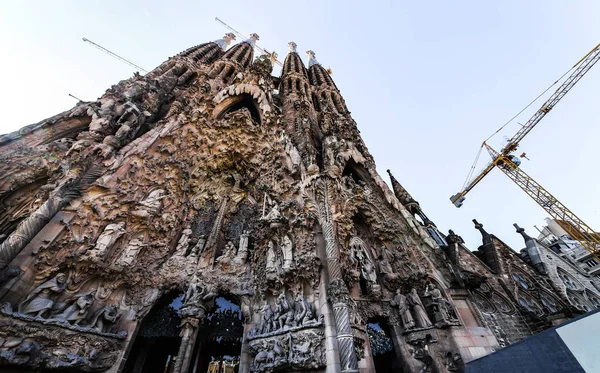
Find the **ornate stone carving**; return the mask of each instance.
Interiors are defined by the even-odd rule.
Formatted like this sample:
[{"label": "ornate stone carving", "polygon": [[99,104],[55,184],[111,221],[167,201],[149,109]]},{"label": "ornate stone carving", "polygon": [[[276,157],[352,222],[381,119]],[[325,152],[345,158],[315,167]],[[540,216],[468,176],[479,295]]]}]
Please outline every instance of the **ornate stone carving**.
[{"label": "ornate stone carving", "polygon": [[407,297],[401,293],[400,289],[398,289],[393,299],[391,300],[390,304],[395,307],[398,307],[398,311],[400,318],[402,322],[402,326],[407,330],[411,329],[415,327],[415,322],[411,314],[410,309],[408,302]]},{"label": "ornate stone carving", "polygon": [[118,223],[114,223],[108,224],[98,238],[94,247],[85,254],[85,258],[93,262],[103,262],[107,253],[112,247],[115,243],[125,232],[125,222],[120,222]]},{"label": "ornate stone carving", "polygon": [[433,326],[418,294],[416,289],[412,288],[408,295],[406,296],[408,305],[409,305],[413,313],[417,328],[429,328]]},{"label": "ornate stone carving", "polygon": [[74,325],[79,325],[86,317],[89,309],[94,301],[95,290],[75,295],[71,301],[66,304],[70,304],[67,308],[52,318],[62,320]]},{"label": "ornate stone carving", "polygon": [[54,277],[54,278],[43,283],[30,292],[25,299],[25,300],[20,303],[18,309],[19,313],[30,315],[41,318],[48,315],[52,308],[58,295],[60,295],[66,288],[67,277],[65,273],[60,273]]}]

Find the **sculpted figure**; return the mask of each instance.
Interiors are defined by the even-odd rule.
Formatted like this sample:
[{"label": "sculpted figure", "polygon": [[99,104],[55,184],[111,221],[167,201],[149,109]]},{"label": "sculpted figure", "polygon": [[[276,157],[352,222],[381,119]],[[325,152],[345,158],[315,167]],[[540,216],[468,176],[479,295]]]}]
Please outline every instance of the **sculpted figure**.
[{"label": "sculpted figure", "polygon": [[273,241],[269,241],[268,245],[266,261],[266,268],[267,276],[272,277],[280,274],[281,270],[281,264],[277,250]]},{"label": "sculpted figure", "polygon": [[153,215],[157,215],[161,212],[162,206],[162,200],[165,196],[166,192],[162,189],[158,189],[151,192],[146,198],[139,202],[138,209],[132,212],[133,215],[140,217],[147,217]]},{"label": "sculpted figure", "polygon": [[398,312],[400,316],[403,325],[406,330],[414,328],[415,322],[410,312],[409,306],[407,301],[407,297],[403,295],[398,288],[394,297],[391,301],[390,304],[395,307],[398,307]]},{"label": "sculpted figure", "polygon": [[246,263],[248,255],[249,239],[249,235],[250,231],[244,230],[242,234],[240,236],[239,246],[238,248],[237,255],[234,260],[234,263],[238,265],[242,265]]},{"label": "sculpted figure", "polygon": [[181,236],[178,242],[177,246],[175,250],[174,256],[178,256],[180,257],[185,256],[186,253],[189,247],[190,236],[191,236],[193,232],[192,231],[189,227],[186,227],[186,228],[182,230]]},{"label": "sculpted figure", "polygon": [[232,241],[228,241],[222,253],[222,255],[215,259],[215,262],[221,264],[219,265],[224,266],[229,267],[236,255],[237,248],[235,246]]},{"label": "sculpted figure", "polygon": [[310,304],[306,301],[302,295],[298,295],[296,298],[296,302],[297,308],[296,313],[294,317],[296,325],[306,325],[314,321],[312,310]]},{"label": "sculpted figure", "polygon": [[97,312],[92,321],[89,325],[89,327],[101,332],[105,333],[109,332],[112,325],[116,324],[121,315],[119,314],[117,306],[113,304],[104,307]]},{"label": "sculpted figure", "polygon": [[54,278],[43,283],[36,288],[28,295],[24,301],[19,304],[18,311],[23,314],[35,314],[36,317],[42,317],[53,307],[56,297],[64,291],[66,287],[67,277],[65,273],[59,273]]},{"label": "sculpted figure", "polygon": [[284,235],[281,241],[281,250],[283,254],[283,269],[285,270],[291,268],[291,267],[293,263],[293,252],[292,243],[288,235]]},{"label": "sculpted figure", "polygon": [[449,308],[450,306],[450,302],[444,298],[440,290],[433,284],[428,284],[424,294],[424,296],[431,296],[431,308],[433,309],[433,313],[437,322],[446,322],[451,320],[455,318],[450,316]]},{"label": "sculpted figure", "polygon": [[261,311],[262,315],[260,327],[259,332],[259,334],[263,334],[268,333],[271,331],[272,327],[273,315],[273,311],[270,305],[266,304],[262,307]]},{"label": "sculpted figure", "polygon": [[100,235],[97,240],[94,248],[87,252],[85,256],[93,261],[103,261],[105,257],[107,252],[114,244],[125,232],[125,222],[119,222],[121,223],[111,224],[107,225],[104,230]]},{"label": "sculpted figure", "polygon": [[279,314],[278,318],[279,324],[279,328],[282,329],[286,326],[293,326],[294,316],[294,311],[293,307],[287,299],[284,293],[281,293],[278,298],[277,303],[279,306]]},{"label": "sculpted figure", "polygon": [[59,314],[55,316],[55,318],[69,323],[74,325],[78,325],[86,316],[88,311],[94,300],[95,290],[88,292],[79,294],[75,296],[74,301],[63,311]]},{"label": "sculpted figure", "polygon": [[427,328],[433,326],[426,312],[418,294],[416,289],[412,288],[410,292],[406,297],[407,299],[407,303],[409,304],[413,311],[417,326],[421,328]]},{"label": "sculpted figure", "polygon": [[142,240],[136,237],[130,241],[125,249],[119,258],[116,263],[118,266],[127,267],[131,266],[134,262],[138,254],[145,245]]},{"label": "sculpted figure", "polygon": [[398,277],[397,276],[393,270],[391,264],[382,254],[379,259],[379,268],[380,272],[382,275],[385,282],[389,282],[394,280]]}]

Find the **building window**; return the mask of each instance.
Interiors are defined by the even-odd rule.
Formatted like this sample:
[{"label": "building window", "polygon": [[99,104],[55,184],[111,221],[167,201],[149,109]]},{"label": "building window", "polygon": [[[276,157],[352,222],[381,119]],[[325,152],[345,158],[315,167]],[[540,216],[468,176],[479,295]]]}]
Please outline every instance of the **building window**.
[{"label": "building window", "polygon": [[558,272],[558,276],[568,289],[575,290],[580,289],[581,287],[575,279],[569,275],[559,270]]},{"label": "building window", "polygon": [[521,273],[517,272],[513,272],[512,277],[515,282],[522,288],[526,290],[530,289],[532,286],[531,282],[526,278],[526,276]]},{"label": "building window", "polygon": [[537,302],[530,296],[526,294],[520,292],[518,300],[520,305],[528,311],[537,314],[541,314],[541,308]]},{"label": "building window", "polygon": [[559,307],[556,301],[552,298],[548,296],[542,294],[541,299],[542,303],[550,313],[555,313],[559,311]]}]

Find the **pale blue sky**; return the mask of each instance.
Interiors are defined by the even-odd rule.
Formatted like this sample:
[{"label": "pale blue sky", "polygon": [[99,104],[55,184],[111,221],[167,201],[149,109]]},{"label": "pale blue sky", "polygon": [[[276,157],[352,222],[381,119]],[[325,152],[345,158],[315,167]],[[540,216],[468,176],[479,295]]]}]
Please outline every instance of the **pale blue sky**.
[{"label": "pale blue sky", "polygon": [[[524,245],[511,224],[517,222],[534,235],[533,224],[541,225],[547,214],[496,169],[470,194],[461,210],[453,207],[447,198],[459,190],[482,141],[591,49],[600,41],[600,2],[595,0],[579,1],[340,1],[335,2],[237,1],[146,1],[132,2],[104,1],[6,1],[0,2],[0,44],[3,79],[0,101],[3,116],[0,126],[0,133],[10,132],[74,106],[68,92],[87,101],[97,99],[109,86],[132,75],[132,68],[81,41],[84,36],[150,70],[165,59],[193,45],[220,38],[226,30],[213,20],[216,15],[244,33],[258,32],[262,48],[277,51],[283,60],[288,40],[297,42],[300,51],[314,49],[320,62],[333,70],[333,76],[385,180],[388,167],[418,201],[428,216],[445,232],[452,227],[473,250],[482,242],[470,219],[477,218],[490,231],[518,250]],[[594,67],[521,144],[530,159],[521,166],[595,229],[600,230],[597,165],[600,130],[597,111],[600,92],[600,66]],[[541,102],[517,119],[524,124]],[[501,134],[510,137],[518,128],[516,122]],[[491,143],[499,147],[501,135]]]}]

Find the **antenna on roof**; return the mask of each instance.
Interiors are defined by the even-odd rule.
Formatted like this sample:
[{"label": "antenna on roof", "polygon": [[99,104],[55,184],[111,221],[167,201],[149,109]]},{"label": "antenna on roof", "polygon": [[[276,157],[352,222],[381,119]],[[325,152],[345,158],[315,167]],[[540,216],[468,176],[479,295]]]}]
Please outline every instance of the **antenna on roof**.
[{"label": "antenna on roof", "polygon": [[82,40],[87,43],[99,49],[113,57],[137,69],[145,74],[149,72],[148,71],[128,60],[118,55],[103,47],[84,37],[83,36]]},{"label": "antenna on roof", "polygon": [[[262,53],[268,56],[272,62],[273,62],[282,67],[283,66],[281,62],[277,59],[277,54],[274,52],[269,52],[263,49],[257,45],[255,44],[255,48],[259,50]],[[243,40],[247,37],[246,36],[233,28],[221,20],[217,17],[215,17],[215,21],[219,22],[220,23]]]}]

